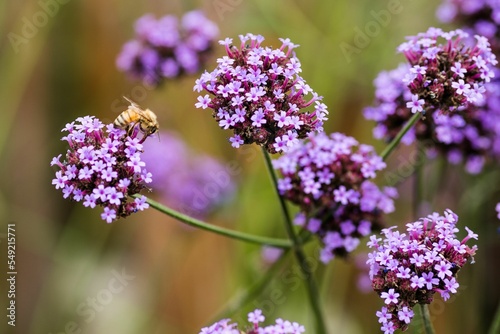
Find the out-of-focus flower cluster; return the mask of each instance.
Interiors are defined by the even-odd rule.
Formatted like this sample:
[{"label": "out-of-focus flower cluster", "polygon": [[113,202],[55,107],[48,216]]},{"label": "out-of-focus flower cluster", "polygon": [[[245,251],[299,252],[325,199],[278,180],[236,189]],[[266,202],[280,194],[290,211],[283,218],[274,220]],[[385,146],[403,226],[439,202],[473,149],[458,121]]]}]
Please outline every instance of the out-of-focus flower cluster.
[{"label": "out-of-focus flower cluster", "polygon": [[357,288],[361,293],[366,294],[373,292],[371,281],[368,273],[369,273],[370,266],[367,264],[368,256],[368,252],[361,252],[354,255],[354,260],[353,262],[356,268],[358,273],[356,281]]},{"label": "out-of-focus flower cluster", "polygon": [[64,198],[68,198],[78,202],[82,202],[85,207],[95,208],[96,204],[105,208],[100,217],[109,223],[121,217],[125,217],[137,211],[147,209],[148,205],[144,196],[130,200],[130,196],[137,194],[148,184],[152,182],[152,174],[145,169],[146,164],[141,158],[143,146],[137,136],[137,130],[128,136],[125,130],[115,128],[113,124],[105,125],[98,119],[92,116],[78,117],[75,122],[68,123],[62,131],[69,133],[61,139],[68,142],[69,148],[63,161],[61,162],[62,153],[52,160],[51,165],[59,167],[52,182],[55,187],[62,190]]},{"label": "out-of-focus flower cluster", "polygon": [[432,302],[434,293],[438,292],[444,300],[449,299],[451,294],[456,293],[459,286],[457,279],[457,273],[469,259],[473,263],[473,257],[477,249],[476,245],[470,247],[465,243],[470,239],[477,239],[477,235],[465,226],[468,234],[463,240],[457,239],[456,234],[459,230],[456,226],[458,221],[458,216],[449,209],[444,212],[444,216],[435,213],[412,223],[406,224],[406,233],[401,233],[395,230],[396,226],[382,230],[383,239],[371,236],[367,246],[374,249],[367,262],[370,266],[370,276],[373,288],[384,301],[385,305],[377,314],[379,321],[382,325],[381,330],[388,334],[398,329],[406,330],[414,314],[412,309],[417,303],[428,304]]},{"label": "out-of-focus flower cluster", "polygon": [[[452,114],[441,113],[431,109],[424,118],[420,118],[414,127],[409,130],[401,140],[407,146],[417,140],[424,144],[430,157],[440,154],[447,158],[450,163],[456,164],[464,162],[466,170],[470,173],[480,173],[487,158],[495,160],[500,159],[500,83],[495,79],[485,85],[484,99],[479,102],[471,104],[464,108],[459,108]],[[403,83],[403,79],[410,69],[409,64],[402,64],[397,68],[390,71],[382,71],[374,81],[375,87],[375,105],[365,108],[364,115],[367,119],[376,121],[377,123],[373,131],[374,136],[379,139],[383,139],[388,142],[394,138],[412,115],[410,110],[406,106],[406,101],[412,96],[409,88]]]},{"label": "out-of-focus flower cluster", "polygon": [[151,14],[144,15],[136,21],[135,26],[136,39],[130,41],[125,44],[116,61],[117,67],[135,79],[141,79],[144,83],[154,86],[161,84],[166,79],[171,79],[179,77],[186,73],[190,75],[201,70],[209,57],[213,48],[214,41],[219,32],[216,24],[208,19],[201,11],[192,11],[183,15],[180,24],[174,15],[167,15],[157,19]]},{"label": "out-of-focus flower cluster", "polygon": [[[407,37],[408,41],[398,46],[398,51],[404,54],[411,66],[408,73],[403,79],[404,83],[408,86],[412,95],[406,104],[412,113],[419,112],[439,111],[443,113],[453,112],[462,107],[466,107],[472,103],[478,103],[483,99],[484,83],[489,82],[494,75],[493,69],[497,62],[496,57],[492,52],[488,41],[484,36],[474,35],[475,41],[465,32],[459,29],[448,32],[444,32],[437,28],[429,28],[426,32],[413,36]],[[440,39],[444,39],[444,43],[440,43]]]},{"label": "out-of-focus flower cluster", "polygon": [[497,0],[444,0],[442,4],[438,7],[437,16],[442,22],[449,23],[453,22],[465,27],[465,30],[484,36],[489,40],[492,45],[493,52],[497,55],[500,53],[500,2]]},{"label": "out-of-focus flower cluster", "polygon": [[[300,62],[293,51],[297,46],[288,39],[280,39],[283,45],[278,49],[260,46],[264,39],[261,35],[248,34],[240,37],[241,42],[239,48],[233,45],[229,37],[219,43],[225,46],[227,55],[217,60],[218,66],[213,72],[204,72],[193,88],[199,93],[204,90],[209,93],[198,97],[197,108],[213,108],[213,116],[221,128],[233,130],[234,134],[229,140],[236,149],[243,144],[257,143],[262,146],[270,153],[285,152],[312,131],[322,131],[323,121],[327,119],[327,107],[320,102],[321,98],[311,88],[299,74],[302,70]],[[306,98],[310,93],[313,98]]]},{"label": "out-of-focus flower cluster", "polygon": [[381,190],[370,179],[374,178],[378,172],[387,166],[370,145],[359,145],[355,139],[340,133],[334,133],[329,136],[322,133],[315,136],[310,136],[308,141],[304,141],[294,147],[287,153],[274,161],[274,168],[280,171],[282,176],[278,184],[279,191],[282,196],[299,206],[301,210],[295,219],[295,224],[303,226],[320,237],[324,245],[320,258],[324,263],[328,262],[336,255],[344,256],[356,249],[362,236],[366,236],[382,226],[382,213],[391,213],[394,209],[393,198],[398,195],[394,188],[387,187]]},{"label": "out-of-focus flower cluster", "polygon": [[264,322],[265,318],[262,314],[261,310],[257,309],[248,314],[248,320],[252,325],[242,329],[238,329],[238,324],[234,323],[230,323],[231,319],[223,319],[208,327],[203,328],[199,334],[262,334],[266,333],[273,334],[298,334],[305,333],[305,327],[295,322],[291,322],[286,320],[278,319],[276,320],[274,325],[269,325],[265,327],[262,327],[258,324]]},{"label": "out-of-focus flower cluster", "polygon": [[161,131],[159,135],[159,140],[150,140],[144,143],[143,159],[155,177],[151,185],[155,193],[162,197],[162,202],[183,213],[197,218],[203,218],[208,214],[218,205],[230,199],[235,190],[235,184],[233,178],[235,174],[234,170],[225,166],[214,158],[206,155],[196,155],[178,136],[171,132]]}]

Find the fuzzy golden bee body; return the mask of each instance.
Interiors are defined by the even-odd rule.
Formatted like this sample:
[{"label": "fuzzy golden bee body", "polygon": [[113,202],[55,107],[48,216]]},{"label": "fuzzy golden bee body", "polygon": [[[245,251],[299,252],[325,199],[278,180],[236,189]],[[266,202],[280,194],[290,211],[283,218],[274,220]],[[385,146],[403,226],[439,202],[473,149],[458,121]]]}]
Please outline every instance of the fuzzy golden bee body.
[{"label": "fuzzy golden bee body", "polygon": [[136,128],[138,125],[140,131],[144,134],[145,138],[157,132],[159,128],[159,125],[156,114],[149,109],[144,109],[136,103],[128,98],[124,97],[131,105],[117,117],[114,121],[115,126],[126,130],[128,134],[131,134]]}]

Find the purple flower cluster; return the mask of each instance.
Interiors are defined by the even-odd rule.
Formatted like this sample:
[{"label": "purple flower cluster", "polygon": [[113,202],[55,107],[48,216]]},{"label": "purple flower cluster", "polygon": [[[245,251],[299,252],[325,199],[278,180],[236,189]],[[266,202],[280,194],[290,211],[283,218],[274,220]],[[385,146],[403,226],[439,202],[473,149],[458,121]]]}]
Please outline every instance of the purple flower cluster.
[{"label": "purple flower cluster", "polygon": [[387,187],[381,190],[369,179],[375,178],[377,171],[385,169],[386,165],[370,145],[359,145],[355,139],[340,133],[334,133],[329,136],[321,133],[297,145],[284,155],[274,161],[274,168],[280,171],[283,177],[279,180],[278,187],[281,195],[300,207],[301,211],[295,219],[295,224],[303,226],[320,237],[324,245],[321,255],[321,260],[326,263],[333,259],[335,255],[345,256],[357,248],[360,238],[369,234],[382,226],[382,212],[389,213],[394,210],[393,198],[398,195],[394,188]]},{"label": "purple flower cluster", "polygon": [[175,16],[167,15],[157,19],[151,14],[144,15],[136,21],[135,26],[136,39],[130,41],[125,44],[116,62],[119,69],[127,73],[134,79],[139,79],[148,84],[155,86],[161,84],[164,79],[171,79],[179,77],[185,73],[192,74],[201,70],[208,58],[212,50],[214,41],[219,32],[216,24],[208,19],[201,11],[192,11],[185,14],[182,18],[180,24]]},{"label": "purple flower cluster", "polygon": [[258,323],[264,322],[265,318],[262,314],[261,310],[257,309],[248,314],[248,321],[252,324],[250,327],[243,330],[238,329],[238,325],[235,323],[230,323],[231,319],[223,319],[208,327],[203,328],[199,334],[262,334],[266,333],[279,334],[298,334],[305,333],[305,327],[295,322],[279,319],[276,320],[274,325],[270,325],[265,327],[260,327]]},{"label": "purple flower cluster", "polygon": [[444,0],[442,4],[438,7],[437,16],[441,21],[447,23],[454,22],[466,27],[466,31],[471,31],[488,38],[496,55],[500,54],[500,2],[497,0]]},{"label": "purple flower cluster", "polygon": [[[432,157],[438,153],[446,157],[452,165],[464,162],[466,170],[470,173],[480,173],[487,158],[500,159],[500,82],[496,79],[484,85],[484,98],[479,102],[457,109],[454,113],[448,114],[430,109],[425,118],[420,118],[414,127],[409,130],[402,139],[403,143],[408,145],[417,140],[424,144],[428,151],[428,155]],[[403,78],[409,73],[410,65],[402,64],[397,68],[391,71],[382,71],[374,81],[376,89],[374,106],[366,107],[363,115],[368,119],[378,122],[373,131],[374,137],[388,141],[392,140],[411,117],[411,112],[406,106],[406,102],[412,95],[409,89],[403,82]]]},{"label": "purple flower cluster", "polygon": [[457,273],[469,259],[474,264],[473,257],[477,249],[476,245],[470,247],[465,243],[470,239],[479,237],[466,227],[468,235],[462,240],[457,239],[456,234],[459,230],[456,226],[459,217],[448,208],[441,217],[437,212],[415,222],[406,224],[406,234],[395,231],[393,227],[382,230],[383,240],[373,235],[368,243],[369,247],[374,249],[367,262],[370,266],[370,276],[373,288],[384,301],[385,305],[377,314],[379,321],[382,325],[381,329],[386,334],[392,333],[397,329],[405,330],[414,315],[412,309],[417,303],[428,304],[432,302],[434,293],[438,292],[444,300],[450,299],[450,294],[456,293],[459,286],[457,279]]},{"label": "purple flower cluster", "polygon": [[[270,153],[285,152],[312,131],[322,131],[323,122],[328,115],[327,106],[320,102],[321,98],[311,88],[299,74],[302,70],[300,62],[295,56],[293,50],[297,46],[288,39],[279,39],[283,43],[279,49],[260,46],[264,39],[261,35],[248,34],[244,36],[240,35],[241,44],[239,50],[229,37],[219,43],[225,46],[227,55],[217,60],[218,67],[210,73],[204,72],[193,88],[198,92],[204,90],[211,94],[198,97],[197,108],[213,108],[213,116],[221,128],[233,130],[234,134],[229,140],[236,149],[241,145],[255,143],[262,146]],[[309,101],[305,97],[312,93],[312,97]]]},{"label": "purple flower cluster", "polygon": [[[484,83],[489,82],[494,75],[493,67],[497,64],[496,56],[492,54],[488,40],[484,37],[475,34],[475,43],[467,33],[459,29],[445,33],[439,28],[430,28],[424,33],[420,33],[416,36],[407,37],[408,41],[398,46],[398,51],[404,54],[411,66],[408,73],[403,79],[404,83],[408,86],[412,95],[406,102],[407,108],[411,109],[411,113],[438,110],[444,113],[452,112],[461,107],[465,107],[470,103],[476,103],[482,101],[484,90]],[[440,44],[439,38],[446,40]]]},{"label": "purple flower cluster", "polygon": [[172,132],[163,131],[159,132],[160,140],[151,140],[144,143],[143,161],[147,164],[148,168],[155,177],[151,186],[161,198],[162,202],[166,203],[171,207],[188,215],[198,218],[203,218],[213,210],[216,206],[229,199],[235,191],[235,184],[233,178],[234,172],[215,159],[209,156],[194,154],[187,144]]},{"label": "purple flower cluster", "polygon": [[68,123],[62,131],[69,133],[61,139],[67,141],[69,145],[64,162],[61,161],[62,154],[52,159],[51,166],[57,165],[60,169],[55,174],[56,178],[52,182],[56,189],[61,189],[64,197],[78,202],[82,202],[85,207],[95,208],[96,204],[105,208],[100,217],[109,223],[121,217],[126,217],[139,210],[143,210],[149,207],[144,196],[130,201],[130,196],[137,194],[146,187],[146,184],[152,182],[152,174],[145,169],[145,163],[141,160],[142,146],[140,139],[136,137],[137,133],[127,136],[125,130],[115,128],[113,124],[105,125],[98,119],[92,116],[78,117],[75,122]]}]

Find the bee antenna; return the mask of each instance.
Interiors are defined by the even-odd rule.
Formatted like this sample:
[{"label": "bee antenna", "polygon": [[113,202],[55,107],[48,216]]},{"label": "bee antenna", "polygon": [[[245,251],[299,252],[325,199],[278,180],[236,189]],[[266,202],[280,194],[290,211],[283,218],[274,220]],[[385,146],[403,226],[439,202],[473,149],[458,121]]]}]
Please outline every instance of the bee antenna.
[{"label": "bee antenna", "polygon": [[130,99],[125,96],[122,97],[132,105],[136,105],[136,103]]}]

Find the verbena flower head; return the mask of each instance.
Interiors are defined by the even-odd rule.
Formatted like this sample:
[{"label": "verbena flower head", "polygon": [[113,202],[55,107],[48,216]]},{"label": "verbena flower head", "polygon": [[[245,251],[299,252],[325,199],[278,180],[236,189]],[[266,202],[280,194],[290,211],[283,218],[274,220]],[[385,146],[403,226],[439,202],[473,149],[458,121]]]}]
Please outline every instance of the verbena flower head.
[{"label": "verbena flower head", "polygon": [[301,143],[273,162],[275,168],[283,174],[278,184],[279,191],[282,196],[300,207],[300,212],[295,219],[295,224],[303,226],[320,237],[324,245],[321,255],[321,260],[326,263],[336,255],[345,256],[357,248],[360,238],[369,234],[375,229],[379,229],[382,224],[382,213],[391,213],[394,209],[393,198],[398,195],[394,188],[387,187],[381,190],[370,179],[374,178],[378,172],[387,166],[370,145],[359,145],[355,139],[340,133],[334,133],[329,136],[321,133]]},{"label": "verbena flower head", "polygon": [[[232,39],[228,38],[219,42],[225,46],[227,55],[217,60],[218,66],[213,72],[204,72],[193,88],[198,92],[205,91],[209,93],[198,97],[197,108],[213,108],[213,116],[221,128],[233,130],[234,135],[229,139],[233,147],[237,148],[244,144],[256,143],[262,146],[270,153],[285,152],[300,139],[306,137],[311,131],[322,131],[323,121],[327,119],[327,107],[320,102],[321,98],[311,88],[300,75],[301,65],[293,51],[297,46],[288,39],[280,39],[283,45],[278,49],[260,46],[264,39],[261,35],[248,34],[240,37],[241,42],[239,47],[232,45]],[[306,97],[311,94],[311,98]]]},{"label": "verbena flower head", "polygon": [[[408,145],[417,140],[424,144],[430,157],[434,157],[438,153],[446,158],[453,164],[464,163],[466,170],[470,173],[479,173],[487,160],[500,160],[500,81],[496,78],[484,86],[483,99],[478,102],[459,108],[453,113],[446,114],[431,108],[405,135],[402,139],[403,143]],[[365,108],[364,113],[365,118],[378,122],[373,131],[375,137],[390,142],[412,116],[411,110],[406,107],[406,102],[411,96],[410,89],[403,83],[403,79],[409,71],[411,65],[401,64],[397,69],[381,72],[374,81],[375,87],[375,105]]]},{"label": "verbena flower head", "polygon": [[223,319],[214,324],[209,327],[202,328],[200,334],[262,334],[266,333],[279,334],[298,334],[305,333],[305,327],[295,322],[279,319],[276,320],[274,325],[269,325],[264,327],[259,324],[265,321],[265,318],[259,308],[248,314],[248,321],[252,324],[238,330],[238,324],[234,323],[230,323],[231,319]]},{"label": "verbena flower head", "polygon": [[144,143],[143,161],[147,164],[149,170],[155,176],[151,186],[155,193],[161,197],[162,202],[183,213],[198,218],[204,218],[218,205],[230,199],[236,189],[233,170],[227,167],[213,157],[197,154],[179,137],[172,132],[163,131],[159,132],[159,140],[149,140]]},{"label": "verbena flower head", "polygon": [[52,182],[56,189],[61,189],[64,198],[68,198],[77,202],[82,202],[84,206],[92,208],[101,205],[104,209],[101,218],[109,223],[121,217],[126,217],[139,210],[143,210],[149,207],[144,196],[133,199],[129,197],[137,194],[152,181],[152,174],[145,169],[145,163],[141,160],[142,146],[136,132],[128,136],[125,130],[115,128],[113,124],[105,125],[94,116],[78,117],[75,122],[68,123],[62,131],[69,133],[61,139],[68,142],[69,148],[63,161],[61,162],[62,153],[52,160],[51,165],[59,167]]},{"label": "verbena flower head", "polygon": [[491,53],[490,45],[486,38],[478,35],[474,36],[475,40],[469,39],[469,34],[459,29],[444,33],[441,29],[431,28],[427,32],[406,38],[409,40],[398,47],[398,51],[404,54],[411,66],[409,73],[403,80],[408,86],[412,95],[405,105],[413,112],[426,112],[430,110],[439,110],[444,113],[452,112],[471,103],[479,102],[483,96],[485,82],[489,82],[494,75],[493,68],[497,63],[495,55]]},{"label": "verbena flower head", "polygon": [[135,26],[136,38],[126,43],[116,61],[118,68],[128,74],[133,78],[142,80],[144,83],[155,86],[160,84],[166,79],[178,78],[184,74],[192,74],[201,70],[211,53],[215,39],[219,33],[217,25],[211,21],[200,11],[192,11],[185,14],[179,23],[174,15],[167,15],[157,19],[151,14],[144,15],[136,21]]},{"label": "verbena flower head", "polygon": [[493,51],[497,56],[500,52],[500,2],[497,0],[444,0],[437,10],[437,17],[443,22],[448,23],[453,22],[466,27],[466,31],[471,31],[488,38],[492,46]]},{"label": "verbena flower head", "polygon": [[397,329],[406,330],[414,314],[412,309],[417,303],[428,304],[432,302],[434,293],[438,292],[444,300],[449,299],[451,294],[455,294],[459,286],[457,279],[457,274],[467,261],[474,262],[473,257],[477,249],[476,245],[470,247],[465,243],[471,239],[479,237],[466,227],[468,235],[460,241],[455,234],[460,231],[456,227],[459,217],[448,208],[441,217],[437,212],[407,225],[406,233],[400,233],[393,227],[382,230],[383,239],[371,236],[367,246],[374,249],[367,262],[370,266],[370,276],[373,288],[384,301],[385,306],[377,313],[382,330],[386,333],[392,333]]}]

